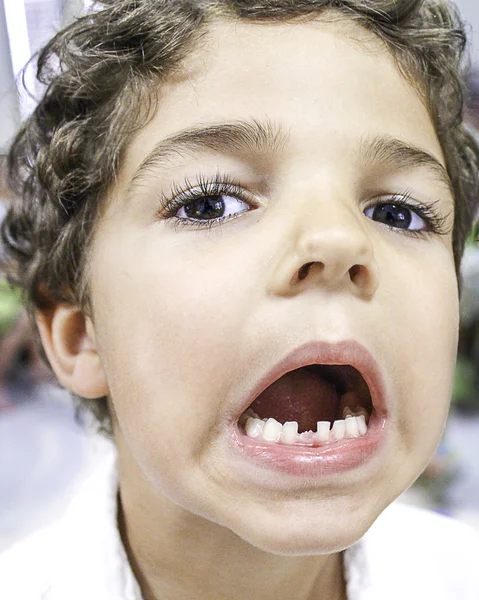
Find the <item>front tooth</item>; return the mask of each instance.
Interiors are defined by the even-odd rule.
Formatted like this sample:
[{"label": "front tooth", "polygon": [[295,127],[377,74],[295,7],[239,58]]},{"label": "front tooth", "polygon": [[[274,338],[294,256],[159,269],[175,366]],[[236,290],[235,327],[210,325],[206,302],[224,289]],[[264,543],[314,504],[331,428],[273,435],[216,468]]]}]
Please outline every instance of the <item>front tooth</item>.
[{"label": "front tooth", "polygon": [[298,423],[293,421],[294,422],[287,422],[283,424],[282,429],[282,441],[287,444],[293,444],[296,442],[298,433]]},{"label": "front tooth", "polygon": [[366,419],[364,415],[359,415],[361,416],[356,417],[358,426],[358,431],[361,436],[366,434],[368,429],[366,422]]},{"label": "front tooth", "polygon": [[318,441],[323,442],[328,442],[330,437],[330,422],[328,421],[318,421],[317,424],[317,432],[316,436]]},{"label": "front tooth", "polygon": [[261,436],[265,423],[260,419],[252,417],[248,417],[246,422],[245,429],[247,435],[252,438],[257,438],[261,437]]},{"label": "front tooth", "polygon": [[272,441],[276,442],[279,441],[282,431],[282,424],[277,421],[273,418],[269,418],[264,425],[263,431],[262,432],[262,436],[265,441]]},{"label": "front tooth", "polygon": [[346,437],[353,438],[359,437],[359,430],[357,421],[356,417],[351,416],[345,419],[345,423]]},{"label": "front tooth", "polygon": [[314,437],[314,435],[313,431],[309,430],[298,435],[297,441],[301,442],[303,444],[312,444],[314,440],[313,435]]},{"label": "front tooth", "polygon": [[344,438],[346,429],[346,425],[345,420],[336,420],[338,421],[334,421],[333,426],[331,430],[331,436],[333,440],[340,440]]}]

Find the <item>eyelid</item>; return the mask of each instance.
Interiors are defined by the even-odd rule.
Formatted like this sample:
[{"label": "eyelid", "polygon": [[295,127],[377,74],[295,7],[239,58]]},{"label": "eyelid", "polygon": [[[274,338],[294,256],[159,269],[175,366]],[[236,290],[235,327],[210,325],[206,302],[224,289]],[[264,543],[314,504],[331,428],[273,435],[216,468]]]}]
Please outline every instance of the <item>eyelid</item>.
[{"label": "eyelid", "polygon": [[226,174],[222,175],[218,174],[211,178],[198,174],[193,181],[186,176],[181,183],[173,183],[169,193],[160,195],[160,203],[163,209],[166,205],[177,199],[193,199],[202,195],[214,195],[227,194],[231,195],[246,196],[249,200],[254,201],[254,196],[246,190],[244,186],[235,180],[229,175]]},{"label": "eyelid", "polygon": [[365,208],[369,208],[380,204],[389,203],[395,203],[400,204],[414,208],[416,207],[420,209],[426,206],[426,205],[416,200],[413,195],[412,191],[405,191],[401,193],[393,192],[395,193],[383,193],[375,195],[371,200],[365,202]]}]

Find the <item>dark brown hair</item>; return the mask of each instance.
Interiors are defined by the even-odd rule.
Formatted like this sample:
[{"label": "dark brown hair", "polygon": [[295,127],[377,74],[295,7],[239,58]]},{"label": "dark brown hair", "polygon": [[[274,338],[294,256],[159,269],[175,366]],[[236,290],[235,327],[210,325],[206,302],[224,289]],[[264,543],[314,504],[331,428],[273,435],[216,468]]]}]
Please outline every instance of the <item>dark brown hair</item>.
[{"label": "dark brown hair", "polygon": [[[46,87],[44,96],[13,142],[8,160],[9,181],[17,196],[2,226],[2,237],[6,253],[6,270],[10,279],[24,290],[31,309],[43,309],[50,303],[72,302],[89,311],[86,265],[91,236],[104,197],[121,165],[122,156],[133,133],[146,122],[155,109],[155,89],[175,71],[208,28],[208,23],[219,18],[249,21],[281,21],[316,16],[328,10],[352,19],[381,38],[395,59],[401,72],[419,92],[429,111],[444,153],[455,196],[455,215],[453,247],[457,269],[477,205],[478,148],[463,122],[463,54],[465,43],[464,29],[457,14],[442,1],[422,0],[104,0],[90,13],[57,34],[40,53],[38,59],[38,78]],[[92,404],[104,424],[108,423],[107,405],[96,402]]]}]

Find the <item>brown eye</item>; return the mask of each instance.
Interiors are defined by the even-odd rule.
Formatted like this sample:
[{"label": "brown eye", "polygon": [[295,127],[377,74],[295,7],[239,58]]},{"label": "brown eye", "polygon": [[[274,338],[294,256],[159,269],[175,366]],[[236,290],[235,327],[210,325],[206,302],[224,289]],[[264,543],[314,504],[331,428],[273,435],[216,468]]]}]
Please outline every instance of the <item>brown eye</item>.
[{"label": "brown eye", "polygon": [[250,210],[250,206],[241,200],[233,196],[225,195],[212,195],[210,196],[202,196],[187,202],[179,209],[176,215],[178,219],[184,219],[192,221],[209,221],[231,217]]},{"label": "brown eye", "polygon": [[425,221],[411,208],[398,203],[390,202],[392,203],[382,203],[365,210],[365,215],[372,220],[383,224],[392,228],[413,231],[423,230],[427,228]]},{"label": "brown eye", "polygon": [[184,207],[184,211],[186,216],[191,219],[202,219],[209,220],[223,217],[225,210],[225,203],[222,196],[212,196],[198,199],[188,203]]}]

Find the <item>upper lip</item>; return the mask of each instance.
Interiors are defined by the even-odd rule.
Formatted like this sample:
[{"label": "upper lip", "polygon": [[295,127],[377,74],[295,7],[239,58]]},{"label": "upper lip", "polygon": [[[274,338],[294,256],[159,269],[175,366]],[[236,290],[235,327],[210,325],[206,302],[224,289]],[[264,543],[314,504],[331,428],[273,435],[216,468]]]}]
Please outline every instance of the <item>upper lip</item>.
[{"label": "upper lip", "polygon": [[326,365],[349,365],[357,369],[364,379],[370,391],[373,408],[377,415],[384,416],[387,412],[387,402],[384,378],[378,363],[369,351],[365,347],[355,340],[346,340],[335,343],[316,341],[306,343],[296,348],[281,359],[262,377],[255,383],[236,417],[237,421],[241,415],[266,388],[287,373],[299,368],[317,364]]}]

